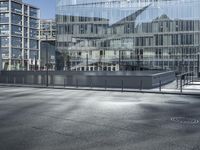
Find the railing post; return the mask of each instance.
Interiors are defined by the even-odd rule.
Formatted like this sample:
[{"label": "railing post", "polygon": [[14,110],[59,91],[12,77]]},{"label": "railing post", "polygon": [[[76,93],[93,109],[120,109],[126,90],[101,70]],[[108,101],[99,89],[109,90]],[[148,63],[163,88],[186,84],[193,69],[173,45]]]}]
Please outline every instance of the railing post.
[{"label": "railing post", "polygon": [[105,90],[107,90],[107,80],[105,80]]},{"label": "railing post", "polygon": [[140,88],[141,92],[143,88],[143,82],[144,81],[140,80]]},{"label": "railing post", "polygon": [[162,82],[160,79],[159,84],[159,90],[161,93],[162,88],[161,90]]},{"label": "railing post", "polygon": [[124,84],[123,79],[121,83],[122,92],[124,92]]},{"label": "railing post", "polygon": [[176,82],[177,86],[176,84],[177,90],[179,86],[178,77],[178,75],[176,78]]},{"label": "railing post", "polygon": [[53,89],[55,86],[55,75],[53,75]]},{"label": "railing post", "polygon": [[182,94],[182,77],[181,75],[180,84],[180,91]]},{"label": "railing post", "polygon": [[192,71],[192,84],[194,81],[194,75],[193,77],[194,73]]},{"label": "railing post", "polygon": [[92,81],[91,79],[90,84],[90,88],[93,88]]},{"label": "railing post", "polygon": [[79,85],[78,84],[78,79],[76,79],[76,87],[77,89]]}]

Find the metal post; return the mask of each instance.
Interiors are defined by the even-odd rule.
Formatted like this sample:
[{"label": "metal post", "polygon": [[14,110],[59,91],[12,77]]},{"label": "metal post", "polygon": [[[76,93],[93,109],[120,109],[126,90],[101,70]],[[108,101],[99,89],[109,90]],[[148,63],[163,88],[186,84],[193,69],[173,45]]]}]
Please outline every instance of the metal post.
[{"label": "metal post", "polygon": [[124,84],[123,79],[121,83],[122,85],[121,84],[122,92],[124,91]]},{"label": "metal post", "polygon": [[89,71],[89,69],[88,65],[89,67],[88,62],[88,53],[86,56],[86,68],[87,66],[86,70]]},{"label": "metal post", "polygon": [[37,69],[37,55],[35,55],[35,72]]},{"label": "metal post", "polygon": [[76,87],[77,89],[79,85],[78,84],[78,79],[76,79]]},{"label": "metal post", "polygon": [[119,49],[119,63],[118,61],[119,65],[119,72],[121,69],[121,51]]},{"label": "metal post", "polygon": [[143,88],[143,82],[144,81],[140,80],[140,90],[144,89]]},{"label": "metal post", "polygon": [[93,88],[92,81],[91,79],[90,83],[90,87]]},{"label": "metal post", "polygon": [[107,80],[105,80],[105,90],[107,90]]},{"label": "metal post", "polygon": [[194,80],[194,71],[192,74],[192,84]]},{"label": "metal post", "polygon": [[180,91],[182,94],[182,77],[181,75],[180,84]]},{"label": "metal post", "polygon": [[197,67],[197,76],[199,79],[200,75],[200,54],[198,54]]},{"label": "metal post", "polygon": [[161,90],[162,82],[160,79],[159,84],[159,90],[161,93],[162,88]]},{"label": "metal post", "polygon": [[176,78],[177,86],[176,86],[178,90],[179,84],[178,79],[178,75]]},{"label": "metal post", "polygon": [[53,89],[55,86],[55,75],[53,75]]},{"label": "metal post", "polygon": [[49,75],[48,70],[49,66],[48,61],[48,48],[47,35],[46,36],[46,68],[47,66],[46,71],[46,85],[48,88],[48,82],[49,84],[48,77],[49,76],[48,73]]}]

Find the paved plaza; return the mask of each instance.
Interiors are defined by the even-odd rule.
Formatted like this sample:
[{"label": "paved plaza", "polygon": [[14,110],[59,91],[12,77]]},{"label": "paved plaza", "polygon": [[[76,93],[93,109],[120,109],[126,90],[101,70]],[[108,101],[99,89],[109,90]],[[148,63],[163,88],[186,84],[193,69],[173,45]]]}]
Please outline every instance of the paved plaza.
[{"label": "paved plaza", "polygon": [[6,87],[0,86],[0,150],[200,150],[200,97],[196,96],[172,95],[148,94],[136,93],[96,91],[73,90],[59,89],[51,89],[18,87]]}]

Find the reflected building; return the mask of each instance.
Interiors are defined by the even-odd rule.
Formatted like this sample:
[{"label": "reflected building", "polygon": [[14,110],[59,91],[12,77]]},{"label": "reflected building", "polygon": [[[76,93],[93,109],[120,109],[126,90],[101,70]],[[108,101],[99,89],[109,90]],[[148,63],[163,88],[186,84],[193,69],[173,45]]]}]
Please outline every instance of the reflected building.
[{"label": "reflected building", "polygon": [[62,55],[63,60],[59,65],[63,67],[64,70],[68,69],[73,70],[105,70],[109,71],[124,70],[141,70],[152,69],[175,70],[176,72],[197,71],[197,55],[200,51],[199,47],[200,45],[200,0],[57,0],[57,12],[56,16],[57,28],[57,49]]},{"label": "reflected building", "polygon": [[0,0],[0,43],[2,63],[2,70],[34,70],[38,68],[40,64],[39,55],[40,44],[38,35],[39,31],[39,9],[31,5],[23,3],[22,0]]}]

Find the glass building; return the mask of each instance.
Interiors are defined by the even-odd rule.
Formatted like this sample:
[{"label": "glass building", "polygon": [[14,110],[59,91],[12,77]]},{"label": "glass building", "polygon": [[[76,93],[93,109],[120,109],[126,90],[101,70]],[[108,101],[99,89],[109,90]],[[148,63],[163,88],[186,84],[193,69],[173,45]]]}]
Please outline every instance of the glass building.
[{"label": "glass building", "polygon": [[[55,57],[56,49],[56,25],[55,20],[48,19],[50,20],[42,19],[44,20],[40,20],[40,38],[41,42],[40,59],[41,57],[40,66],[41,70],[45,70],[48,63],[49,68],[47,69],[55,70],[56,62],[56,55]],[[46,59],[47,58],[49,59]]]},{"label": "glass building", "polygon": [[2,65],[1,64],[2,70],[31,70],[39,67],[40,62],[39,57],[40,42],[39,41],[39,9],[35,7],[28,4],[23,3],[22,0],[0,0],[0,42]]},{"label": "glass building", "polygon": [[175,70],[176,72],[197,71],[197,55],[200,51],[199,47],[200,45],[200,0],[57,0],[57,12],[56,16],[57,28],[57,49],[63,56],[63,64],[59,64],[65,69],[78,70],[105,70],[109,71],[122,70],[135,70],[154,69]]}]

